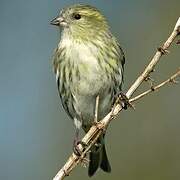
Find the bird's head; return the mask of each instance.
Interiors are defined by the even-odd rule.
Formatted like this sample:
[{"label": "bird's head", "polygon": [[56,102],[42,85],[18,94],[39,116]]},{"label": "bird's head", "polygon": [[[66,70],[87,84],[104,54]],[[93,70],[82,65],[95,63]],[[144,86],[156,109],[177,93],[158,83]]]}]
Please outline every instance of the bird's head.
[{"label": "bird's head", "polygon": [[54,25],[61,27],[64,31],[68,31],[74,35],[79,37],[88,36],[95,36],[98,34],[108,30],[108,25],[105,17],[101,14],[99,10],[94,7],[88,5],[76,4],[63,9],[62,10],[58,16],[51,21],[51,24]]}]

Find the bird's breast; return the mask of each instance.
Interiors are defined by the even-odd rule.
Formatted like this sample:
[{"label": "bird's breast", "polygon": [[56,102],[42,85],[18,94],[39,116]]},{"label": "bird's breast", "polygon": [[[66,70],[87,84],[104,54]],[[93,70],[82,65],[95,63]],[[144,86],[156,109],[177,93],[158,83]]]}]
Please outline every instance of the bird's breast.
[{"label": "bird's breast", "polygon": [[100,63],[98,59],[98,47],[95,46],[91,44],[70,43],[69,41],[68,41],[66,49],[66,59],[68,59],[69,63],[67,64],[72,64],[67,68],[71,68],[69,70],[77,73],[71,73],[74,74],[72,78],[72,84],[75,95],[77,93],[81,95],[93,95],[97,94],[105,88],[108,83],[107,75],[106,74],[105,70],[101,68]]}]

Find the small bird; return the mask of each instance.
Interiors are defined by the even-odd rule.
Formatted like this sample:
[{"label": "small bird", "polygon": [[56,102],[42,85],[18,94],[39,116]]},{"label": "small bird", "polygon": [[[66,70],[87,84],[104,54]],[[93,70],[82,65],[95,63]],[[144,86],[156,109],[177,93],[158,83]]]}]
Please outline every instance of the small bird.
[{"label": "small bird", "polygon": [[[60,27],[61,37],[57,47],[53,54],[53,66],[59,94],[64,108],[67,113],[73,121],[76,128],[76,133],[74,142],[74,146],[76,146],[79,138],[79,132],[81,127],[86,133],[94,123],[106,116],[109,111],[111,110],[117,96],[121,92],[123,80],[125,57],[123,51],[115,37],[110,33],[110,28],[106,19],[98,9],[89,5],[79,4],[75,4],[61,10],[58,16],[51,21],[51,24]],[[106,172],[111,172],[111,167],[108,160],[105,148],[105,131],[104,134],[100,136],[95,145],[91,148],[88,174],[90,176],[94,175],[99,167]]]}]

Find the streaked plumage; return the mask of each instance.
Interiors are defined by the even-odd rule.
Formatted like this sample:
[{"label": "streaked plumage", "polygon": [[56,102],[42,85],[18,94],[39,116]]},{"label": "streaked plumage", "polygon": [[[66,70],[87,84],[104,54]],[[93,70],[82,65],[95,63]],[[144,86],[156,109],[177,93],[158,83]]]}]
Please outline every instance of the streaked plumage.
[{"label": "streaked plumage", "polygon": [[[88,5],[77,4],[66,8],[61,11],[59,16],[52,21],[52,24],[62,26],[61,39],[53,55],[53,64],[59,93],[63,106],[67,113],[73,120],[77,130],[78,130],[82,127],[85,132],[87,132],[93,123],[95,110],[96,97],[99,96],[98,120],[101,120],[111,109],[117,95],[121,90],[123,79],[123,68],[125,61],[123,52],[116,39],[111,33],[107,22],[104,16],[95,8]],[[104,140],[104,134],[98,141],[99,146],[92,147],[90,155],[89,176],[93,175],[100,166],[105,172],[110,172],[111,168],[106,155]]]}]

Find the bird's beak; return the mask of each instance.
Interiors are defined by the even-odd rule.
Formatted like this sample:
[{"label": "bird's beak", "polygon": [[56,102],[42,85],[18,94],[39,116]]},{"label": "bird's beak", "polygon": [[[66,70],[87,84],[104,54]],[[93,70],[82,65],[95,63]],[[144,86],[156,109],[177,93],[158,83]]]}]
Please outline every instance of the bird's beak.
[{"label": "bird's beak", "polygon": [[59,26],[64,24],[65,22],[64,18],[59,16],[57,17],[56,17],[52,20],[51,20],[50,24],[53,25]]}]

